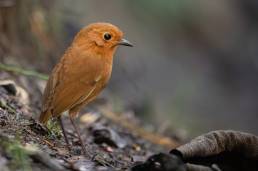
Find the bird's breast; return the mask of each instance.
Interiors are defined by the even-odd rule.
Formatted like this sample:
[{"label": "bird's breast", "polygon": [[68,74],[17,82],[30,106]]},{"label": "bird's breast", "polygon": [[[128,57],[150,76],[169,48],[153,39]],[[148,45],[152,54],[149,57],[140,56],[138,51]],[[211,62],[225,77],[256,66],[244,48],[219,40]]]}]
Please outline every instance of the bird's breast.
[{"label": "bird's breast", "polygon": [[112,70],[112,65],[110,65],[104,64],[104,66],[101,71],[99,75],[97,75],[97,77],[95,79],[96,84],[101,84],[101,86],[105,86],[109,80],[111,76]]},{"label": "bird's breast", "polygon": [[90,84],[90,85],[95,87],[96,89],[96,93],[99,92],[105,87],[109,80],[111,76],[112,70],[112,63],[109,63],[103,60],[99,60],[102,59],[97,57],[94,59],[90,59],[93,61],[87,61],[83,67],[81,68],[84,68],[81,74],[79,74],[83,77],[80,77],[80,82],[84,84],[86,86]]},{"label": "bird's breast", "polygon": [[83,102],[86,103],[87,103],[91,101],[96,98],[97,95],[104,89],[108,82],[111,76],[112,69],[112,65],[111,65],[104,63],[100,65],[98,66],[100,66],[98,70],[96,71],[94,75],[94,79],[92,80],[91,85],[92,89],[95,89],[91,92],[93,93],[88,97],[88,99]]}]

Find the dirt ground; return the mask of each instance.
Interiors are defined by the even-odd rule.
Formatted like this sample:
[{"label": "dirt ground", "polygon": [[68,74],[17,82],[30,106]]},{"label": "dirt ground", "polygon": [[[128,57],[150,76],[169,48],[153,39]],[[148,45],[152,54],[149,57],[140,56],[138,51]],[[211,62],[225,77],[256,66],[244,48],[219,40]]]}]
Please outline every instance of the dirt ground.
[{"label": "dirt ground", "polygon": [[[126,118],[127,124],[119,123],[119,120],[106,117],[103,112],[103,104],[90,109],[87,113],[83,113],[77,118],[77,122],[80,128],[83,140],[87,145],[87,149],[89,152],[89,156],[85,156],[82,152],[80,144],[76,134],[70,123],[69,119],[66,115],[63,118],[68,136],[72,149],[68,150],[59,126],[55,120],[48,123],[47,127],[39,124],[37,120],[40,109],[40,86],[42,86],[42,81],[30,77],[14,75],[3,71],[0,75],[1,82],[0,88],[0,167],[3,171],[18,170],[34,170],[32,171],[55,170],[102,171],[121,170],[128,170],[134,165],[145,160],[149,156],[157,152],[166,152],[177,144],[171,138],[164,138],[156,137],[150,133],[150,135],[142,136],[145,132],[136,128],[136,132],[131,125],[140,125],[142,122],[129,112],[123,113],[123,118]],[[13,80],[13,83],[6,80]]]}]

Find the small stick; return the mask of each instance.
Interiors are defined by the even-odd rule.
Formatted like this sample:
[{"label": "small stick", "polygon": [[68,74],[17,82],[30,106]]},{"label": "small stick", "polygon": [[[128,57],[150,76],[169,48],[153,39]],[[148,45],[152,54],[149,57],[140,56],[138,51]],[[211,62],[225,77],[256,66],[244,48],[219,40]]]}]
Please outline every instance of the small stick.
[{"label": "small stick", "polygon": [[12,72],[20,74],[27,76],[32,76],[43,80],[47,80],[48,78],[48,76],[44,74],[36,72],[37,71],[23,69],[16,66],[7,65],[0,63],[0,70],[6,70],[4,71]]}]

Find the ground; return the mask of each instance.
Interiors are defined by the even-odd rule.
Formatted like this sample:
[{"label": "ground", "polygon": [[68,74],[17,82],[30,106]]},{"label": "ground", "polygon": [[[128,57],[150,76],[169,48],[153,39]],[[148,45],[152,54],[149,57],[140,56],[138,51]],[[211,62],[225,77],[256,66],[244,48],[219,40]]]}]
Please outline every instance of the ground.
[{"label": "ground", "polygon": [[[38,90],[40,86],[40,81],[33,78],[29,78],[25,76],[14,76],[13,74],[1,72],[0,97],[0,166],[4,171],[17,170],[34,170],[38,171],[45,170],[73,170],[88,171],[99,170],[103,171],[108,170],[128,170],[137,163],[143,161],[148,157],[156,152],[165,152],[179,144],[170,138],[169,138],[147,132],[143,129],[136,126],[142,123],[131,112],[126,112],[121,115],[123,119],[111,112],[112,109],[100,106],[80,115],[77,119],[77,124],[79,125],[83,140],[87,144],[88,156],[83,155],[77,136],[66,115],[63,117],[69,140],[72,145],[71,151],[68,150],[59,127],[55,119],[51,120],[46,127],[37,121],[39,110],[40,94]],[[18,86],[23,85],[23,88]]]}]

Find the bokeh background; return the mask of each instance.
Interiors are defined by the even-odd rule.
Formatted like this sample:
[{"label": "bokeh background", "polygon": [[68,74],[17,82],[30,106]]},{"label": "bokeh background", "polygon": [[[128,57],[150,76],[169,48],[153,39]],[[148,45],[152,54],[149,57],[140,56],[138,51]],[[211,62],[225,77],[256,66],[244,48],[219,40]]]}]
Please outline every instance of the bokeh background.
[{"label": "bokeh background", "polygon": [[90,23],[102,21],[112,23],[120,27],[125,32],[125,37],[135,44],[134,48],[121,47],[116,54],[112,79],[102,96],[114,105],[114,111],[132,111],[146,122],[155,124],[159,127],[169,126],[183,130],[191,137],[215,129],[234,129],[258,134],[258,1],[252,0],[233,0],[229,1],[221,0],[212,1],[202,0],[135,0],[125,1],[111,0],[107,1],[97,0],[0,0],[0,59],[1,63],[14,65],[48,74],[71,42],[73,37],[80,28]]}]

